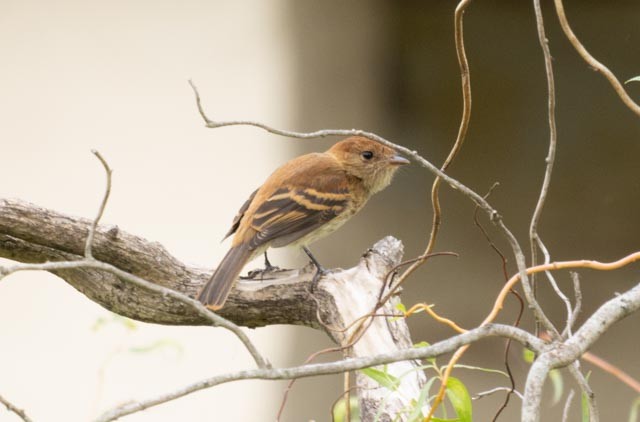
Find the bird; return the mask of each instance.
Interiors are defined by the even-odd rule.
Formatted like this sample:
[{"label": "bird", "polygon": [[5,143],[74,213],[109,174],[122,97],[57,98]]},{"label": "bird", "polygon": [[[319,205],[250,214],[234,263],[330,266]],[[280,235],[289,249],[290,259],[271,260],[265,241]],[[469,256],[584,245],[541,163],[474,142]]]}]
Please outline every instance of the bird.
[{"label": "bird", "polygon": [[352,136],[338,142],[325,152],[302,155],[287,162],[272,173],[261,186],[253,192],[237,213],[225,238],[234,235],[230,248],[208,281],[198,294],[197,299],[209,309],[216,311],[222,308],[236,280],[247,262],[267,251],[267,249],[288,246],[301,246],[318,270],[312,284],[326,271],[313,256],[306,246],[335,231],[361,209],[372,195],[382,190],[390,184],[397,168],[410,162],[393,148],[362,136]]}]

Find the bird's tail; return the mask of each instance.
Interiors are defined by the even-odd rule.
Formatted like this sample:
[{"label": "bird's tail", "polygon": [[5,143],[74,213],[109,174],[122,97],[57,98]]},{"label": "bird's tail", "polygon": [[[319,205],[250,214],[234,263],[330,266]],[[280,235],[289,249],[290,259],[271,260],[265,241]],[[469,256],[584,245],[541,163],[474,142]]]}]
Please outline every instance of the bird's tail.
[{"label": "bird's tail", "polygon": [[240,244],[231,248],[221,262],[210,279],[205,285],[198,295],[197,299],[205,306],[214,311],[222,308],[228,296],[233,285],[238,277],[244,266],[251,257],[253,251],[245,244]]}]

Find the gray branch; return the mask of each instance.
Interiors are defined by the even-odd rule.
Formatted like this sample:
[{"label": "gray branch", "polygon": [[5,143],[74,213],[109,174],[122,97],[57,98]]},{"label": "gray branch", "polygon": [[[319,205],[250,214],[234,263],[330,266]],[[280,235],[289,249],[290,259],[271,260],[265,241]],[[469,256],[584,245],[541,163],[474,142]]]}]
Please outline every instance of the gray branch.
[{"label": "gray branch", "polygon": [[576,333],[564,342],[555,342],[542,352],[533,364],[527,378],[522,410],[522,422],[539,422],[539,414],[542,395],[542,388],[549,371],[552,369],[569,365],[579,359],[613,324],[634,312],[640,310],[640,283],[628,291],[610,300],[601,306],[582,326]]},{"label": "gray branch", "polygon": [[211,377],[188,385],[166,394],[149,399],[125,404],[100,416],[95,422],[108,422],[118,418],[195,392],[204,389],[234,381],[252,379],[277,380],[299,378],[322,375],[336,374],[359,369],[402,361],[430,358],[453,352],[460,347],[490,337],[501,337],[510,338],[519,342],[524,346],[535,351],[541,351],[545,346],[544,342],[523,330],[515,327],[497,324],[488,324],[425,347],[403,349],[367,357],[351,358],[334,362],[304,365],[290,368],[258,369],[237,372]]}]

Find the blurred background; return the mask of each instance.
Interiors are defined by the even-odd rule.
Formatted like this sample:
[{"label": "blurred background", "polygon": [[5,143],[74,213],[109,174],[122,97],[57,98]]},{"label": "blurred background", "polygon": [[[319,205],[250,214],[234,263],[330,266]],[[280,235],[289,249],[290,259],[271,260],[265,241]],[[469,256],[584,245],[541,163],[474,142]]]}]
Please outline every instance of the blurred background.
[{"label": "blurred background", "polygon": [[[253,128],[204,129],[186,79],[192,78],[199,87],[207,113],[215,119],[255,119],[286,129],[362,128],[414,149],[436,164],[442,163],[456,136],[461,110],[460,80],[453,42],[453,2],[377,1],[272,2],[172,1],[4,1],[0,2],[0,97],[1,197],[15,197],[77,216],[93,218],[104,188],[104,173],[90,149],[98,149],[115,169],[112,196],[103,221],[160,243],[183,261],[214,267],[228,246],[219,242],[239,206],[277,165],[303,152],[325,150],[334,140],[301,141],[269,135]],[[50,274],[25,272],[4,279],[0,287],[0,392],[38,421],[85,421],[124,401],[146,398],[212,375],[253,366],[237,339],[221,329],[156,326],[119,320]],[[605,80],[583,63],[561,32],[550,1],[542,1],[557,83],[558,153],[550,192],[539,230],[555,260],[588,258],[608,261],[640,249],[639,120],[622,103]],[[468,140],[449,173],[481,194],[500,181],[490,200],[525,248],[529,222],[541,184],[548,143],[544,62],[537,38],[532,2],[474,1],[465,15],[466,46],[471,68],[473,108]],[[504,280],[500,261],[473,222],[474,205],[445,186],[442,190],[443,223],[436,250],[458,252],[461,258],[434,258],[408,281],[402,297],[406,305],[424,301],[468,329],[483,320]],[[406,258],[418,256],[425,247],[432,217],[429,196],[433,176],[415,165],[402,170],[391,187],[372,199],[363,212],[338,232],[312,247],[326,267],[352,267],[366,248],[388,233],[404,241]],[[621,0],[614,3],[566,1],[568,19],[587,48],[623,81],[640,74],[640,2]],[[126,421],[274,420],[286,383],[265,381],[225,384],[128,417]],[[250,334],[276,366],[299,364],[312,352],[330,345],[326,335],[310,329],[278,326],[251,330]],[[300,380],[290,394],[283,421],[329,420],[329,408],[341,393],[341,376]],[[591,350],[640,379],[638,314],[617,324]],[[638,265],[610,273],[580,271],[584,301],[583,319],[608,298],[638,283]],[[607,374],[585,363],[605,421],[626,418],[636,394]],[[474,346],[461,363],[503,369],[503,342],[494,339]],[[435,342],[453,333],[421,314],[409,319],[414,341]],[[509,382],[498,375],[460,369],[457,373],[473,394]],[[541,303],[555,322],[564,321],[564,306],[541,279]],[[474,402],[475,421],[490,420],[504,397],[500,394]],[[287,250],[274,253],[273,262],[292,267],[306,263],[302,253]],[[527,367],[518,345],[509,357],[521,391]],[[560,420],[563,405],[552,405],[550,383],[543,420]],[[507,244],[482,215],[484,225],[514,268]],[[521,404],[514,398],[500,420],[516,420]],[[501,322],[511,322],[518,306],[510,299]],[[640,82],[626,86],[632,98],[640,99]],[[569,275],[558,273],[561,287],[570,294]],[[579,401],[575,399],[571,420],[579,420]],[[18,420],[14,415],[0,411],[0,421]],[[565,376],[565,393],[575,385]],[[522,324],[531,328],[530,316]]]}]

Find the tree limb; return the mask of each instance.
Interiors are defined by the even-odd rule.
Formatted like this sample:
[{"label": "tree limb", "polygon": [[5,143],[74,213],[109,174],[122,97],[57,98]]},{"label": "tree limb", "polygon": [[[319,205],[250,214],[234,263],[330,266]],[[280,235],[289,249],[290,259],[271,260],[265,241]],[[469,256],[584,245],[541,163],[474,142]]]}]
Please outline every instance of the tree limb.
[{"label": "tree limb", "polygon": [[[86,238],[91,226],[91,220],[73,217],[19,200],[0,199],[0,257],[26,263],[81,260],[83,256]],[[225,308],[218,313],[238,325],[253,327],[285,323],[322,328],[316,320],[315,303],[309,296],[308,289],[312,274],[312,269],[282,271],[274,280],[238,282]],[[96,260],[112,265],[126,272],[188,296],[192,298],[211,275],[211,270],[187,265],[170,255],[162,245],[128,233],[115,226],[99,225],[96,230],[92,251]],[[147,322],[172,325],[210,325],[210,321],[182,302],[128,283],[110,273],[90,268],[51,270],[90,299],[108,309],[121,315]]]}]

